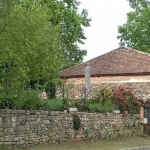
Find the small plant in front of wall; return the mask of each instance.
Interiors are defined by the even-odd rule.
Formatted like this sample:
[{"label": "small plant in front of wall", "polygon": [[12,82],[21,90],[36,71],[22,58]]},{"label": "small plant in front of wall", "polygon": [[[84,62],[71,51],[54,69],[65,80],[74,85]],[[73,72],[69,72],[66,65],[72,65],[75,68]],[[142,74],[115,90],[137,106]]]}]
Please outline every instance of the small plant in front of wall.
[{"label": "small plant in front of wall", "polygon": [[114,94],[110,89],[105,87],[106,88],[103,88],[98,91],[97,92],[94,98],[96,99],[94,100],[98,103],[102,103],[103,109],[105,113],[105,104],[107,104],[111,103],[114,99]]},{"label": "small plant in front of wall", "polygon": [[87,139],[91,138],[89,137],[90,133],[90,130],[89,129],[85,129],[84,132],[86,140]]},{"label": "small plant in front of wall", "polygon": [[76,113],[72,115],[73,117],[73,129],[77,131],[78,130],[80,129],[81,125],[81,121],[79,115]]}]

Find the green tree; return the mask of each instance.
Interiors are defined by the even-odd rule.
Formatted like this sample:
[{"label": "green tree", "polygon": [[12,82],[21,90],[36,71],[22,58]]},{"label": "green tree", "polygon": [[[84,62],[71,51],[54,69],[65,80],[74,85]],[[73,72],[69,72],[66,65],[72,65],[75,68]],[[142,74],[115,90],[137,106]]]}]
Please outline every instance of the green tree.
[{"label": "green tree", "polygon": [[86,51],[82,50],[78,47],[78,43],[83,43],[83,40],[86,39],[84,34],[83,27],[88,27],[89,25],[90,19],[87,18],[88,14],[86,10],[83,10],[80,14],[78,9],[79,3],[75,0],[10,0],[1,0],[0,3],[0,92],[4,92],[4,99],[12,99],[16,98],[21,92],[27,88],[35,88],[36,84],[45,85],[49,83],[55,78],[59,77],[59,71],[63,68],[67,68],[83,61],[83,57],[86,53]]},{"label": "green tree", "polygon": [[130,5],[133,10],[127,14],[127,21],[123,26],[119,26],[118,31],[119,35],[118,38],[120,41],[120,45],[122,46],[126,46],[143,51],[148,52],[150,52],[150,1],[148,0],[128,0]]},{"label": "green tree", "polygon": [[5,95],[5,99],[9,99],[14,98],[19,94],[21,90],[25,88],[27,83],[31,81],[36,81],[41,79],[47,81],[53,77],[59,76],[58,74],[63,65],[63,61],[61,53],[62,49],[62,44],[58,37],[59,36],[60,28],[57,26],[53,26],[49,21],[50,15],[48,11],[47,7],[40,7],[40,0],[35,1],[29,0],[19,1],[11,0],[13,1],[4,0],[1,1],[0,14],[2,14],[0,20],[0,89]]},{"label": "green tree", "polygon": [[63,45],[65,45],[65,48],[63,48],[63,53],[62,53],[65,59],[65,65],[62,69],[67,68],[73,66],[82,62],[83,60],[83,58],[86,54],[86,50],[81,50],[78,45],[78,43],[83,44],[84,44],[84,40],[86,39],[84,32],[83,27],[89,27],[91,19],[88,18],[88,14],[87,10],[83,9],[80,13],[79,10],[79,5],[80,3],[76,0],[60,0],[62,1],[56,0],[42,0],[42,4],[47,6],[49,8],[50,14],[52,14],[50,21],[55,26],[59,26],[61,29],[59,37]]}]

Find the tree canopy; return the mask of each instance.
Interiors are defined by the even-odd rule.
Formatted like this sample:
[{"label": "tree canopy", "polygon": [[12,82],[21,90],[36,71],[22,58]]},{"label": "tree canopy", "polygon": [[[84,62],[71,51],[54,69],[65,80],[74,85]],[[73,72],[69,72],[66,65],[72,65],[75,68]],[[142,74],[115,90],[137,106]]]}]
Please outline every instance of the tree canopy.
[{"label": "tree canopy", "polygon": [[123,25],[118,27],[118,34],[119,32],[118,38],[120,41],[120,45],[122,46],[126,46],[143,51],[148,52],[150,52],[150,1],[148,0],[128,0],[130,5],[133,10],[127,14],[127,22]]},{"label": "tree canopy", "polygon": [[63,55],[65,59],[65,64],[64,68],[67,68],[73,66],[82,62],[83,60],[83,58],[86,54],[86,50],[81,50],[78,45],[78,43],[83,44],[84,44],[84,40],[86,39],[84,32],[83,27],[87,27],[91,25],[89,24],[91,20],[91,19],[88,18],[88,14],[87,10],[83,9],[80,14],[79,9],[79,5],[80,3],[76,0],[63,0],[59,1],[55,0],[56,1],[52,2],[48,0],[43,0],[44,4],[48,6],[49,10],[51,10],[52,16],[50,20],[54,26],[57,25],[61,28],[60,37],[61,42],[62,42],[65,47],[63,50]]},{"label": "tree canopy", "polygon": [[10,95],[10,92],[15,97],[21,88],[27,88],[27,83],[42,81],[46,82],[59,76],[59,72],[63,69],[79,63],[83,60],[83,56],[86,54],[86,50],[80,50],[77,44],[79,43],[83,43],[83,40],[87,38],[84,36],[83,26],[89,26],[90,19],[87,18],[87,11],[83,10],[80,14],[78,10],[79,3],[75,0],[11,0],[12,1],[5,0],[1,0],[0,3],[0,91],[4,92],[6,95]]},{"label": "tree canopy", "polygon": [[2,3],[2,6],[6,14],[1,17],[0,24],[0,58],[1,84],[5,93],[5,90],[10,92],[10,89],[14,89],[18,90],[19,86],[23,85],[32,80],[37,80],[41,78],[44,79],[48,79],[52,76],[56,75],[62,66],[63,62],[61,54],[61,49],[62,49],[60,40],[58,38],[59,33],[59,29],[57,26],[53,26],[48,20],[49,16],[47,12],[47,8],[41,8],[39,4],[32,1],[25,1],[16,5],[17,4],[11,1],[7,1],[7,3]]}]

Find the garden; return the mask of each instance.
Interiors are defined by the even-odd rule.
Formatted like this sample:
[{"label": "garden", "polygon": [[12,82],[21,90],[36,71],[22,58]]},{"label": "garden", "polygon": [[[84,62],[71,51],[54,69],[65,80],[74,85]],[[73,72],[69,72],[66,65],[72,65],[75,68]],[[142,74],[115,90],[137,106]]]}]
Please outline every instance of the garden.
[{"label": "garden", "polygon": [[105,87],[97,91],[90,99],[86,98],[76,99],[72,99],[66,98],[58,99],[54,98],[57,96],[53,95],[53,97],[49,96],[49,99],[42,99],[39,97],[39,93],[35,90],[27,90],[23,92],[19,99],[5,99],[5,96],[2,92],[0,95],[0,109],[14,109],[33,110],[37,110],[58,111],[62,111],[67,110],[70,108],[76,108],[81,112],[101,112],[99,113],[113,112],[114,110],[118,110],[123,114],[125,115],[127,113],[131,114],[135,114],[139,113],[139,110],[142,103],[142,101],[137,98],[131,91],[123,88],[115,89],[110,89]]}]

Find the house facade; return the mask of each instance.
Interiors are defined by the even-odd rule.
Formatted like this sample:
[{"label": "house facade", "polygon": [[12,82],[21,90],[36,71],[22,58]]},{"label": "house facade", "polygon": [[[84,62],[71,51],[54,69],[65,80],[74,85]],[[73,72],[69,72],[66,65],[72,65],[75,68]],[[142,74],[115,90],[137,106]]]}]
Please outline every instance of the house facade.
[{"label": "house facade", "polygon": [[91,87],[91,93],[93,94],[97,91],[95,90],[105,87],[114,88],[123,87],[127,89],[130,89],[136,96],[140,98],[144,97],[150,93],[150,54],[136,50],[124,47],[120,47],[120,48],[115,49],[103,55],[97,57],[88,61],[63,71],[62,70],[61,77],[61,78],[65,80],[67,85],[71,84],[75,85],[73,91],[70,87],[70,95],[68,95],[72,98],[77,98],[82,95],[84,91],[85,79],[85,68],[88,64],[89,65],[91,69],[91,75],[90,79]]}]

